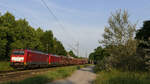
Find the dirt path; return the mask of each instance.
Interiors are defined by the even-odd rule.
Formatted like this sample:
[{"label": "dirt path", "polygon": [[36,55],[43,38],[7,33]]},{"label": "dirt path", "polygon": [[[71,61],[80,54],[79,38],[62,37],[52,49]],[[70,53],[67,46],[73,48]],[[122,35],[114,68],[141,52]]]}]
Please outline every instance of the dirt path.
[{"label": "dirt path", "polygon": [[93,72],[93,67],[95,66],[88,66],[88,67],[80,69],[80,70],[75,71],[72,75],[72,76],[69,77],[65,79],[59,80],[57,80],[51,83],[47,83],[50,84],[91,84],[94,79],[96,78],[96,74],[94,73]]}]

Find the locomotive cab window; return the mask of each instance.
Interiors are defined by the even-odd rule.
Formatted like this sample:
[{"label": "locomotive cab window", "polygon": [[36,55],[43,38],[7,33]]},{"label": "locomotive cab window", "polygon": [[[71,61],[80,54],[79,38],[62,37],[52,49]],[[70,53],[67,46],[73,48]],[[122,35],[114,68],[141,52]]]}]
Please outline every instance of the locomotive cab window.
[{"label": "locomotive cab window", "polygon": [[24,51],[13,51],[13,54],[16,55],[24,55]]}]

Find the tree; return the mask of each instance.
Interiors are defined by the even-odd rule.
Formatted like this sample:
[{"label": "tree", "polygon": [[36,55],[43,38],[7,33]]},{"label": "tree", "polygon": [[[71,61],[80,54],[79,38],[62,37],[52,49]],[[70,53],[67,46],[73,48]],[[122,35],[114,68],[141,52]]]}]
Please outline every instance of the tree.
[{"label": "tree", "polygon": [[94,52],[93,52],[89,54],[89,60],[92,60],[93,62],[94,58]]},{"label": "tree", "polygon": [[40,28],[38,28],[35,32],[37,40],[36,43],[37,41],[37,45],[35,47],[36,50],[45,52],[44,49],[45,49],[43,43],[42,45],[41,39],[44,33],[44,31]]},{"label": "tree", "polygon": [[110,46],[107,49],[107,51],[110,55],[107,60],[109,64],[109,66],[111,66],[115,68],[120,68],[124,70],[135,70],[135,69],[140,58],[136,56],[137,42],[134,38],[136,28],[136,24],[131,24],[128,18],[129,18],[127,11],[123,11],[123,13],[121,10],[117,11],[115,12],[117,13],[111,14],[113,15],[109,18],[108,23],[109,25],[106,27],[105,28],[103,36],[104,39],[101,41],[99,42],[102,43],[105,47]]},{"label": "tree", "polygon": [[40,38],[43,45],[45,49],[43,50],[46,51],[48,53],[53,53],[53,45],[54,47],[53,40],[53,35],[52,31],[48,31],[44,32],[44,33],[41,38]]},{"label": "tree", "polygon": [[150,21],[144,21],[143,27],[138,30],[136,34],[136,37],[135,38],[139,40],[149,41],[148,40],[150,39]]},{"label": "tree", "polygon": [[33,27],[31,27],[26,19],[21,19],[15,20],[15,18],[11,13],[7,12],[3,15],[0,15],[0,60],[10,60],[10,55],[12,50],[15,49],[24,49],[37,50],[42,51],[48,53],[56,54],[61,55],[66,55],[67,53],[62,43],[56,39],[53,35],[53,32],[50,30],[44,31],[40,28],[39,27],[36,31]]},{"label": "tree", "polygon": [[62,43],[56,39],[54,39],[55,42],[54,47],[55,51],[56,49],[56,54],[58,55],[62,55],[66,56],[67,54],[67,53]]},{"label": "tree", "polygon": [[71,49],[68,53],[69,53],[69,55],[75,58],[78,58]]},{"label": "tree", "polygon": [[11,13],[7,12],[3,15],[1,16],[0,17],[0,22],[1,22],[0,26],[5,26],[6,27],[13,28],[15,25],[15,18]]},{"label": "tree", "polygon": [[10,52],[5,52],[10,50],[10,47],[9,47],[11,43],[13,40],[12,36],[13,32],[14,31],[12,31],[16,23],[15,22],[15,18],[11,13],[7,12],[3,15],[1,16],[0,17],[0,23],[1,21],[0,28],[0,32],[1,36],[0,37],[0,43],[1,47],[0,51],[1,49],[0,53],[2,54],[0,54],[3,60],[4,60],[8,59],[10,54],[8,53]]},{"label": "tree", "polygon": [[6,28],[8,27],[0,27],[0,60],[4,60],[6,58],[6,54],[7,50],[6,52],[7,41],[8,43],[7,38],[7,33],[6,33],[8,29]]},{"label": "tree", "polygon": [[138,44],[138,49],[136,50],[138,50],[137,54],[141,56],[143,59],[143,63],[141,63],[142,68],[141,66],[142,69],[144,65],[144,69],[149,70],[150,72],[150,54],[149,56],[150,52],[149,53],[150,49],[150,21],[144,21],[143,27],[141,28],[137,31],[136,36],[135,38],[140,41],[139,46]]},{"label": "tree", "polygon": [[144,21],[143,27],[138,30],[136,34],[136,37],[135,38],[140,41],[139,45],[137,46],[140,48],[150,48],[150,21]]},{"label": "tree", "polygon": [[101,46],[97,47],[95,50],[94,48],[94,52],[93,52],[89,55],[89,59],[94,61],[94,62],[96,65],[98,61],[99,63],[102,59],[103,61],[103,58],[108,56],[110,55],[106,52],[105,48],[103,48]]}]

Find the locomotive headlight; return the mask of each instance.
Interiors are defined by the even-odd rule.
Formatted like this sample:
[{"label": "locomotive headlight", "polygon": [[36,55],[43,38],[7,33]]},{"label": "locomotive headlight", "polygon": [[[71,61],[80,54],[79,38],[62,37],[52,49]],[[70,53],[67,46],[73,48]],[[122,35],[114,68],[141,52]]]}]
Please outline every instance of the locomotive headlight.
[{"label": "locomotive headlight", "polygon": [[24,61],[24,57],[12,57],[12,61]]}]

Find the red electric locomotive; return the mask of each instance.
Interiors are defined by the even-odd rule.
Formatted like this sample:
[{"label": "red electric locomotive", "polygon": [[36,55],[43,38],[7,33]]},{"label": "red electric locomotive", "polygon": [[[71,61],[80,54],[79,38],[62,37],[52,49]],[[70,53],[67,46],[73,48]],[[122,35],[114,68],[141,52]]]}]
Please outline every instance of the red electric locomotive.
[{"label": "red electric locomotive", "polygon": [[43,67],[48,66],[49,60],[49,56],[47,54],[37,51],[28,50],[24,49],[26,50],[20,49],[15,49],[17,50],[13,50],[11,56],[11,61],[10,59],[11,63],[11,66],[17,68],[21,67],[22,68],[26,68],[26,67],[30,68],[37,67]]}]

